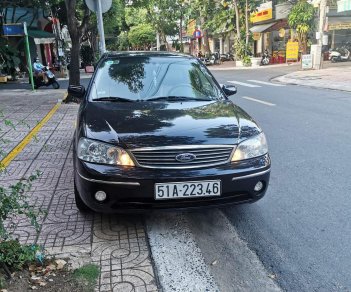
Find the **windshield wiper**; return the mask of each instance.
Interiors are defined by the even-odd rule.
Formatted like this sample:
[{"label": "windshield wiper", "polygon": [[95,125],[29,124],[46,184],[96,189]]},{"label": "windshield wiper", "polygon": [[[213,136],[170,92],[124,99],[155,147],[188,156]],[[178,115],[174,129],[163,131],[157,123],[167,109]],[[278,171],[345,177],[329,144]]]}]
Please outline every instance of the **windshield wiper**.
[{"label": "windshield wiper", "polygon": [[144,101],[154,101],[163,100],[180,101],[184,101],[189,100],[194,101],[211,101],[212,99],[205,98],[207,99],[201,98],[190,97],[176,96],[159,96],[161,97],[156,97],[147,99]]},{"label": "windshield wiper", "polygon": [[91,100],[94,101],[102,101],[119,102],[134,102],[139,100],[135,100],[121,97],[101,97],[99,98],[95,98]]}]

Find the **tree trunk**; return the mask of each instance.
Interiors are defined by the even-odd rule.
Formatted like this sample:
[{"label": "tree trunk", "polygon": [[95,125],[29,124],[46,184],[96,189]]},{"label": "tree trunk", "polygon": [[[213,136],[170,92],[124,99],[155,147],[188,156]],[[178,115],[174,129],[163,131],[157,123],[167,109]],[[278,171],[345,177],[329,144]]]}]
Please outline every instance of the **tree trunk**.
[{"label": "tree trunk", "polygon": [[69,84],[72,85],[80,85],[80,70],[79,72],[80,66],[79,62],[80,58],[80,43],[79,38],[71,37],[72,44],[71,53],[71,58],[69,72]]},{"label": "tree trunk", "polygon": [[67,12],[67,23],[72,45],[71,52],[71,58],[69,66],[69,85],[80,85],[80,81],[79,60],[80,42],[80,38],[78,26],[78,22],[75,15],[76,9],[76,0],[65,0]]},{"label": "tree trunk", "polygon": [[237,0],[233,0],[233,4],[235,11],[236,19],[236,23],[237,39],[239,40],[241,39],[240,32],[240,14],[238,6]]},{"label": "tree trunk", "polygon": [[[88,26],[89,19],[90,13],[88,8],[85,4],[83,14],[83,19],[79,22],[76,16],[77,4],[77,0],[65,0],[65,2],[67,13],[67,24],[72,44],[71,53],[71,57],[69,75],[69,85],[80,85],[80,73],[79,69],[80,65],[80,51],[81,39],[87,30]],[[66,100],[68,102],[76,100],[72,97],[68,96]]]},{"label": "tree trunk", "polygon": [[207,20],[205,17],[201,17],[200,21],[201,25],[202,32],[203,30],[203,52],[205,56],[209,55],[211,52],[209,46],[208,30],[207,29],[203,29],[202,28],[204,27]]}]

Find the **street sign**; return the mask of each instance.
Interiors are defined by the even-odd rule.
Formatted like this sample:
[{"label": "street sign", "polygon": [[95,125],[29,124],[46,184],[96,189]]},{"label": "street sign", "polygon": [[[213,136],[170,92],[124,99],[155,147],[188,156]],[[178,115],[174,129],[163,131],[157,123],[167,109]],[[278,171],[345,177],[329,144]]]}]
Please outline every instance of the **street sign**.
[{"label": "street sign", "polygon": [[[98,1],[96,0],[85,0],[85,2],[89,9],[93,12],[97,13],[98,11]],[[112,4],[112,0],[101,0],[101,13],[105,13],[106,12],[111,8]]]},{"label": "street sign", "polygon": [[313,66],[312,59],[312,55],[310,54],[306,54],[308,55],[302,55],[301,59],[302,69],[312,69],[312,64]]},{"label": "street sign", "polygon": [[202,36],[201,30],[197,29],[196,29],[194,33],[194,37],[197,39],[201,38]]}]

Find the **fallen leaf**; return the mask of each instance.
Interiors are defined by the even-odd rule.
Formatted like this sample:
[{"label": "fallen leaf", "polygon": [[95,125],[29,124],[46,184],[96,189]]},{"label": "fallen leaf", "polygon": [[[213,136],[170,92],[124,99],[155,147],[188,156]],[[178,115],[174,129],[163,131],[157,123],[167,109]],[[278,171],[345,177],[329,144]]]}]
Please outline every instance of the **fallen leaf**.
[{"label": "fallen leaf", "polygon": [[56,265],[52,264],[51,264],[47,266],[46,269],[50,269],[51,271],[56,270]]},{"label": "fallen leaf", "polygon": [[48,284],[46,282],[42,281],[39,283],[39,286],[46,286]]},{"label": "fallen leaf", "polygon": [[42,280],[42,278],[37,276],[33,276],[30,278],[31,282],[32,282],[36,284],[39,284]]},{"label": "fallen leaf", "polygon": [[31,286],[31,289],[34,290],[38,289],[39,288],[35,286]]},{"label": "fallen leaf", "polygon": [[215,260],[211,263],[211,265],[215,265],[219,262],[216,260]]},{"label": "fallen leaf", "polygon": [[31,273],[32,272],[36,270],[36,265],[30,265],[28,269]]},{"label": "fallen leaf", "polygon": [[63,267],[68,263],[65,261],[60,259],[55,261],[56,265],[56,269],[59,270],[63,269]]}]

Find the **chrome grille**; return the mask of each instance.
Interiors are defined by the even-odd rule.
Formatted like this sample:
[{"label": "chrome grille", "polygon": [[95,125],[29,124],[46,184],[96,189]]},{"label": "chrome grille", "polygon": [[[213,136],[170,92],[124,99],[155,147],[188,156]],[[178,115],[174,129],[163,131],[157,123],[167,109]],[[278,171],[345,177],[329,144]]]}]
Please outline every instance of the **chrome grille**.
[{"label": "chrome grille", "polygon": [[[232,145],[195,145],[193,146],[174,146],[166,147],[144,148],[130,150],[139,165],[139,166],[149,168],[178,169],[185,169],[196,168],[220,165],[229,162],[234,146]],[[192,161],[184,162],[180,162],[176,160],[176,155],[190,153],[197,157]]]}]

